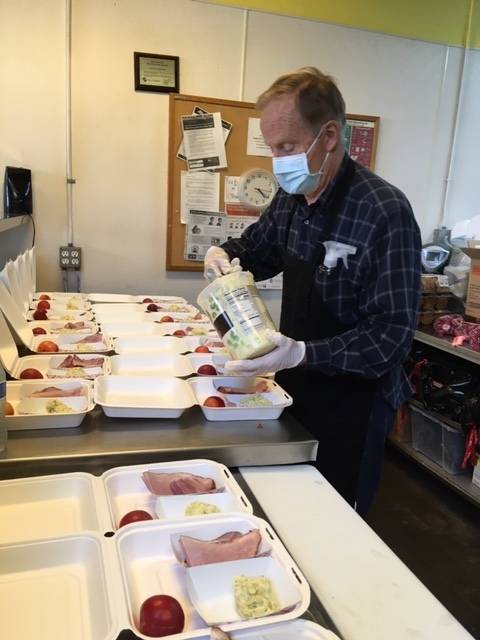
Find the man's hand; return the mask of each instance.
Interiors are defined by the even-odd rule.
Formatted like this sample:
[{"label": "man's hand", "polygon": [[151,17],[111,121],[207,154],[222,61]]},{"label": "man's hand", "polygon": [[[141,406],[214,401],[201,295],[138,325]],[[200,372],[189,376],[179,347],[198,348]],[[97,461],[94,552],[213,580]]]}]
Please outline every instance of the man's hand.
[{"label": "man's hand", "polygon": [[229,256],[221,247],[211,246],[206,253],[204,261],[204,276],[210,280],[216,277],[243,270],[242,269],[239,258],[235,258],[230,262]]},{"label": "man's hand", "polygon": [[269,353],[261,357],[249,360],[243,360],[229,361],[225,363],[224,375],[233,375],[256,376],[296,367],[304,361],[306,348],[304,341],[296,341],[278,332],[269,331],[267,334],[268,339],[276,345],[275,349]]}]

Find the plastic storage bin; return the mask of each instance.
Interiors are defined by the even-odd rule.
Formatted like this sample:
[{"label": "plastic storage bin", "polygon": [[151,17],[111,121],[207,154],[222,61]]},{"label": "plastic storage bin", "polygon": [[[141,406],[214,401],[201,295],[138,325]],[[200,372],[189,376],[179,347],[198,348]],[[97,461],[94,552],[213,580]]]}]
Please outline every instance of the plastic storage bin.
[{"label": "plastic storage bin", "polygon": [[412,429],[412,442],[413,448],[443,467],[450,474],[466,473],[468,470],[460,468],[464,456],[465,436],[459,428],[447,424],[441,418],[411,405]]}]

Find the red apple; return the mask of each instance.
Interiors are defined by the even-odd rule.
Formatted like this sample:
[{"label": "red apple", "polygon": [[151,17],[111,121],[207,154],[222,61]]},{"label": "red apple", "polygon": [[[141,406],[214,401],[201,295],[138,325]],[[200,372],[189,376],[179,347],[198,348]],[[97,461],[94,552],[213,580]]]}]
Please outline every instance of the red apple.
[{"label": "red apple", "polygon": [[144,303],[151,303],[154,301],[150,298],[145,298],[141,301]]},{"label": "red apple", "polygon": [[37,336],[38,335],[42,335],[47,334],[47,332],[44,328],[40,327],[34,327],[32,330],[33,335]]},{"label": "red apple", "polygon": [[170,316],[163,316],[160,320],[161,323],[169,323],[174,322],[174,319]]},{"label": "red apple", "polygon": [[40,310],[45,310],[50,309],[50,303],[46,300],[40,300],[37,304],[37,309]]},{"label": "red apple", "polygon": [[33,319],[36,320],[47,320],[47,314],[46,310],[42,310],[38,309],[37,310],[33,312]]},{"label": "red apple", "polygon": [[180,633],[184,630],[185,618],[183,610],[179,602],[171,596],[167,595],[153,595],[143,602],[140,609],[139,629],[142,634],[153,637],[162,637]]},{"label": "red apple", "polygon": [[60,351],[58,346],[55,342],[47,340],[44,340],[38,345],[37,350],[39,352],[56,352]]},{"label": "red apple", "polygon": [[173,336],[180,337],[184,337],[187,335],[185,331],[181,329],[174,331]]},{"label": "red apple", "polygon": [[15,414],[13,413],[15,413],[12,405],[7,401],[5,401],[5,416],[10,416]]},{"label": "red apple", "polygon": [[153,517],[147,512],[143,510],[134,510],[124,515],[120,521],[119,526],[120,527],[134,522],[138,522],[148,520],[153,520]]},{"label": "red apple", "polygon": [[211,353],[208,347],[204,345],[199,345],[201,346],[196,347],[194,351],[197,353]]},{"label": "red apple", "polygon": [[43,378],[43,376],[39,370],[32,368],[25,368],[20,374],[20,379],[39,379]]},{"label": "red apple", "polygon": [[204,406],[212,408],[216,408],[225,407],[225,403],[223,399],[221,397],[217,396],[210,396],[205,399],[205,400],[203,404]]},{"label": "red apple", "polygon": [[205,365],[201,365],[197,370],[198,375],[210,376],[214,376],[218,374],[214,366],[209,364],[203,364]]},{"label": "red apple", "polygon": [[152,312],[157,312],[159,308],[156,304],[152,303],[147,305],[147,311]]},{"label": "red apple", "polygon": [[51,300],[50,296],[46,294],[42,294],[39,296],[39,300]]}]

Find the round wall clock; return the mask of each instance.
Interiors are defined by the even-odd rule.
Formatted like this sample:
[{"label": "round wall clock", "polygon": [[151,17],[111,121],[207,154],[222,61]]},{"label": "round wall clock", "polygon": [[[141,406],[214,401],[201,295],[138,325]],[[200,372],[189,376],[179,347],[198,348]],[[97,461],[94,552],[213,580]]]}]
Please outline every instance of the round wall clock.
[{"label": "round wall clock", "polygon": [[246,171],[240,178],[238,188],[238,196],[242,204],[250,208],[258,210],[262,210],[270,205],[278,188],[278,184],[276,178],[270,171],[260,168],[257,168]]}]

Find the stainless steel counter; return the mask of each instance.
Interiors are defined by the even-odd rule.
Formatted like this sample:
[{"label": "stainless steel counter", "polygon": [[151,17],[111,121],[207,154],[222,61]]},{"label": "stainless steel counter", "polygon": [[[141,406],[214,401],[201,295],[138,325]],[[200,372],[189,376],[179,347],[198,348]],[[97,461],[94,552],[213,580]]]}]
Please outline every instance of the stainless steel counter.
[{"label": "stainless steel counter", "polygon": [[29,431],[9,433],[6,451],[0,455],[0,479],[74,471],[78,470],[100,472],[113,466],[203,457],[220,462],[230,467],[258,465],[273,465],[306,462],[315,459],[318,442],[291,416],[285,411],[279,420],[216,422],[207,421],[198,407],[187,410],[179,420],[128,419],[106,418],[100,407],[96,407],[78,428]]}]

